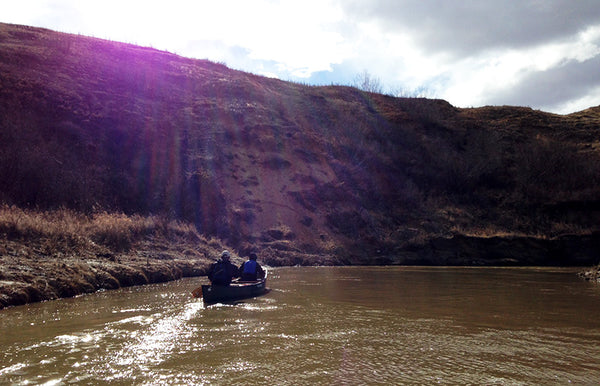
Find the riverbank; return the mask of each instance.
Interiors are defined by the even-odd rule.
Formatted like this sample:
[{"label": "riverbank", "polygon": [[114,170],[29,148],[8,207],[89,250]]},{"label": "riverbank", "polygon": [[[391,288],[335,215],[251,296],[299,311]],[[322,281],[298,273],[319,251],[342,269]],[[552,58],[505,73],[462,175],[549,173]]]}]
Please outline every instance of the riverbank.
[{"label": "riverbank", "polygon": [[77,254],[58,252],[52,256],[42,252],[44,240],[26,245],[16,241],[4,241],[0,249],[1,258],[0,289],[0,308],[28,303],[67,297],[71,297],[100,290],[107,290],[136,285],[170,281],[184,277],[204,275],[210,260],[199,251],[192,251],[183,243],[170,244],[160,237],[153,237],[136,244],[136,248],[126,252],[101,252],[92,250]]},{"label": "riverbank", "polygon": [[[96,291],[175,280],[185,277],[205,276],[210,265],[226,248],[233,253],[232,261],[239,265],[253,248],[235,250],[218,239],[204,236],[191,224],[156,216],[144,216],[102,212],[87,215],[67,209],[48,211],[34,211],[6,205],[0,207],[0,308],[91,293]],[[259,252],[261,263],[268,265],[335,265],[334,261],[327,256],[266,248]]]},{"label": "riverbank", "polygon": [[128,216],[120,214],[97,213],[93,215],[85,215],[64,209],[47,212],[26,211],[13,207],[0,207],[0,308],[15,305],[74,296],[86,293],[129,286],[168,281],[190,276],[204,275],[209,264],[224,246],[217,240],[203,238],[191,225],[156,217]]},{"label": "riverbank", "polygon": [[[246,255],[257,247],[249,245],[244,249],[237,250],[216,239],[199,234],[193,225],[154,216],[143,216],[101,212],[87,215],[65,209],[41,212],[3,206],[0,210],[0,308],[131,286],[170,281],[185,277],[204,276],[210,264],[226,249],[232,250],[234,263],[240,264]],[[572,235],[552,239],[510,235],[491,237],[479,237],[462,235],[424,240],[419,244],[408,244],[395,249],[372,254],[358,250],[352,255],[344,253],[337,256],[316,251],[285,250],[272,247],[259,249],[260,262],[266,266],[369,265],[540,266],[591,266],[597,263],[597,252],[600,248],[600,233],[596,232],[586,235]],[[589,280],[600,281],[600,266],[580,272],[580,277]]]},{"label": "riverbank", "polygon": [[590,281],[600,283],[600,265],[597,266],[593,267],[592,267],[581,271],[578,275],[580,277],[588,281]]},{"label": "riverbank", "polygon": [[[214,239],[207,240],[190,229],[186,230],[176,223],[170,224],[131,242],[125,249],[110,247],[89,240],[78,246],[65,239],[57,240],[47,236],[24,239],[3,239],[0,243],[0,309],[10,306],[74,296],[104,290],[176,280],[185,277],[206,276],[208,267],[226,246]],[[427,254],[439,256],[441,265],[487,266],[494,265],[512,266],[520,265],[517,256],[520,252],[527,253],[532,262],[538,261],[533,255],[544,255],[543,249],[535,249],[531,240],[492,239],[485,241],[459,239],[433,242],[425,249],[399,253],[394,259],[383,257],[373,259],[369,265],[432,265]],[[269,265],[290,265],[294,261],[307,265],[339,265],[344,263],[316,255],[294,256],[285,256],[274,251],[262,251],[261,260]],[[600,282],[600,265],[588,269],[583,268],[579,275],[582,279]],[[240,263],[243,257],[234,255],[234,263]],[[483,259],[484,254],[483,247],[488,251],[487,259]],[[516,258],[507,257],[509,252]],[[53,250],[47,249],[53,244]],[[506,248],[502,255],[501,248]]]}]

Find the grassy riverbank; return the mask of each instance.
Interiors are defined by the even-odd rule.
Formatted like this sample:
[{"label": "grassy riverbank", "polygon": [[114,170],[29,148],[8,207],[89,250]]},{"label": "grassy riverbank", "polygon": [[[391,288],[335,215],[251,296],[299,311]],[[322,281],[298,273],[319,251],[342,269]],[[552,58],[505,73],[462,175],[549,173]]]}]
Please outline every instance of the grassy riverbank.
[{"label": "grassy riverbank", "polygon": [[4,205],[0,210],[0,307],[71,296],[106,289],[172,280],[183,277],[204,275],[208,265],[224,246],[218,240],[208,239],[199,234],[192,225],[157,217],[127,216],[123,214],[104,212],[86,215],[65,209],[50,211],[30,211]]},{"label": "grassy riverbank", "polygon": [[[209,265],[226,249],[232,250],[234,263],[240,264],[250,250],[235,250],[218,239],[204,236],[197,231],[195,225],[158,216],[145,216],[103,212],[85,214],[64,208],[50,211],[25,210],[16,206],[0,206],[0,309],[9,306],[73,296],[102,290],[174,280],[184,277],[205,276]],[[333,264],[329,256],[287,253],[267,248],[259,252],[261,262],[272,265],[293,265],[300,261],[306,264]]]},{"label": "grassy riverbank", "polygon": [[[192,224],[156,216],[145,216],[103,212],[85,214],[64,208],[50,211],[25,210],[16,206],[0,206],[0,308],[34,302],[73,296],[100,290],[167,281],[187,277],[205,275],[209,265],[225,248],[234,251],[234,262],[240,263],[250,250],[235,250],[218,239],[202,236]],[[371,258],[369,264],[429,264],[436,261],[440,265],[513,265],[519,262],[539,265],[548,260],[548,251],[565,249],[565,243],[577,243],[583,255],[589,254],[587,250],[598,245],[595,237],[589,240],[579,235],[570,241],[530,238],[524,236],[506,235],[494,237],[480,237],[464,234],[445,239],[435,238],[424,241],[421,246],[412,245],[397,251],[393,256]],[[361,264],[326,255],[288,252],[267,248],[259,251],[261,262],[271,265],[310,265]],[[589,280],[598,280],[598,268],[580,275]],[[507,258],[507,251],[513,251],[514,259]],[[558,260],[549,263],[560,265],[565,262]],[[571,246],[568,250],[578,250]]]}]

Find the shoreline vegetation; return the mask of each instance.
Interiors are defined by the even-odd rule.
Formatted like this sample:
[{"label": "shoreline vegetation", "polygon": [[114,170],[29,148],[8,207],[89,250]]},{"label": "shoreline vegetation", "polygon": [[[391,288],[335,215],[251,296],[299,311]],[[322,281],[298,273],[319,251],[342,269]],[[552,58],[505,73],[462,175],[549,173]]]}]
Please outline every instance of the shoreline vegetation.
[{"label": "shoreline vegetation", "polygon": [[[128,215],[103,211],[91,214],[86,214],[65,208],[44,211],[26,209],[0,204],[0,310],[6,307],[75,296],[103,290],[171,281],[187,277],[205,276],[211,263],[216,260],[225,248],[234,251],[232,261],[239,266],[250,250],[244,250],[236,254],[234,249],[218,239],[200,234],[193,224],[160,216]],[[301,261],[314,265],[332,265],[329,258],[305,253],[295,254],[289,253],[284,257],[278,252],[269,248],[260,252],[261,261],[274,265],[293,265]]]},{"label": "shoreline vegetation", "polygon": [[205,274],[207,266],[223,247],[220,241],[203,237],[191,225],[158,217],[127,216],[123,214],[100,212],[89,216],[66,209],[47,211],[24,210],[16,207],[1,206],[0,214],[0,309],[8,306],[74,296],[100,290],[176,280],[183,277],[200,276]]},{"label": "shoreline vegetation", "polygon": [[[220,240],[201,235],[192,224],[157,216],[145,216],[103,212],[85,214],[64,208],[46,211],[26,210],[13,206],[0,205],[0,308],[74,296],[103,290],[175,280],[185,277],[204,276],[211,262],[218,257],[222,249],[231,249]],[[411,260],[410,253],[403,251],[396,260],[385,259],[373,260],[372,264],[388,265],[397,264],[419,264],[419,260]],[[485,237],[481,240],[495,240],[485,248],[505,248],[511,241],[511,235],[504,235],[495,238]],[[266,251],[261,256],[264,261],[281,265],[291,265],[301,257],[295,256],[289,261],[269,257],[274,251]],[[600,266],[584,270],[578,274],[581,278],[592,281],[600,281]],[[427,253],[438,253],[442,256],[452,249],[438,240],[430,243]],[[304,260],[305,264],[318,265],[332,265],[333,258],[322,257]],[[511,261],[503,260],[477,261],[473,265],[511,265]],[[238,263],[244,258],[241,253],[233,259]],[[448,243],[461,244],[461,236]],[[462,236],[465,242],[469,236]],[[423,250],[413,252],[423,254]]]}]

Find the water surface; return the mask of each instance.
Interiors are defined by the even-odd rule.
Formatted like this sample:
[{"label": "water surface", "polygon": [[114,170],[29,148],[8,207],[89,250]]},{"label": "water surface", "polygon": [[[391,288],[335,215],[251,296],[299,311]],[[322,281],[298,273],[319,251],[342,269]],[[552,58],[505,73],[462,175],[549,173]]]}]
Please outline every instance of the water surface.
[{"label": "water surface", "polygon": [[574,269],[492,268],[346,267],[342,268],[283,268],[271,270],[268,285],[272,290],[268,295],[234,304],[219,304],[205,308],[200,300],[191,298],[190,291],[203,282],[202,278],[102,292],[80,297],[0,310],[0,384],[284,384],[421,384],[425,383],[530,384],[598,383],[600,377],[600,286],[578,279]]}]

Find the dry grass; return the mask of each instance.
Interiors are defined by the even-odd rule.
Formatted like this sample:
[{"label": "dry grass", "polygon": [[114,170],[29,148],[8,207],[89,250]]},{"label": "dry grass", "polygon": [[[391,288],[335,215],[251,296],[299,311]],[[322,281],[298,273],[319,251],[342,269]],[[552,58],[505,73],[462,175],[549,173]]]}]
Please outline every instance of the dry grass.
[{"label": "dry grass", "polygon": [[88,216],[72,210],[63,208],[58,210],[42,211],[27,210],[13,206],[3,205],[0,209],[0,235],[8,239],[46,239],[63,249],[66,245],[72,248],[84,248],[92,244],[99,244],[113,251],[127,251],[136,243],[149,236],[167,238],[182,238],[192,242],[204,239],[198,233],[193,225],[157,216],[126,215],[121,213],[100,212]]}]

